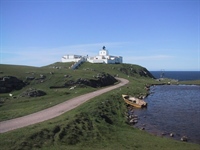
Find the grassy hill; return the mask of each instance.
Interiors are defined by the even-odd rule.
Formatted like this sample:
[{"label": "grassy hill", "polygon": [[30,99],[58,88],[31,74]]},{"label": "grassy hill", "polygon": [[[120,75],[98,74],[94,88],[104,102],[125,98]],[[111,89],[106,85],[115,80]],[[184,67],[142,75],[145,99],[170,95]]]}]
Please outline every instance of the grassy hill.
[{"label": "grassy hill", "polygon": [[[62,88],[55,88],[51,89],[50,87],[55,86],[62,86],[71,81],[76,81],[79,79],[95,79],[96,76],[102,72],[106,72],[113,76],[124,77],[124,78],[133,77],[136,81],[141,75],[145,79],[150,75],[146,69],[136,65],[122,64],[113,65],[84,63],[78,69],[74,70],[69,69],[72,63],[55,63],[50,65],[42,67],[17,66],[15,65],[0,65],[1,72],[0,77],[7,76],[14,76],[23,81],[26,82],[27,86],[20,90],[15,90],[11,92],[14,97],[9,97],[9,93],[5,93],[1,94],[0,105],[1,106],[0,113],[3,115],[0,115],[0,121],[22,116],[44,109],[52,106],[62,102],[73,97],[75,97],[88,92],[97,90],[99,88],[95,88],[88,86],[77,86],[74,90],[70,90],[69,91],[70,87]],[[22,97],[21,94],[31,88],[41,90],[47,93],[45,96],[32,98],[28,97]],[[45,77],[44,79],[40,79],[41,75]],[[145,75],[144,70],[146,73]],[[26,78],[32,78],[30,79]]]},{"label": "grassy hill", "polygon": [[[112,91],[95,98],[85,103],[79,107],[58,117],[42,123],[37,124],[13,131],[5,133],[0,135],[0,145],[2,149],[70,149],[88,149],[135,149],[144,150],[148,149],[157,150],[163,149],[168,150],[176,149],[177,150],[186,150],[191,149],[196,150],[200,149],[200,146],[195,144],[179,142],[166,138],[160,138],[134,128],[128,125],[126,117],[127,108],[122,99],[121,95],[125,93],[138,97],[147,94],[148,92],[145,88],[145,84],[155,84],[156,82],[145,68],[137,65],[127,64],[97,64],[85,63],[75,70],[70,70],[71,63],[55,63],[48,66],[40,67],[17,66],[9,65],[0,65],[0,76],[14,76],[22,80],[27,82],[27,86],[19,90],[12,91],[13,97],[9,97],[7,93],[0,94],[1,99],[0,116],[1,121],[25,115],[54,105],[71,98],[88,92],[97,90],[102,87],[94,88],[89,86],[81,85],[77,86],[74,90],[70,90],[69,87],[52,89],[50,86],[60,86],[69,81],[76,81],[81,78],[84,79],[95,79],[96,76],[102,72],[108,73],[113,76],[116,76],[128,79],[131,82],[126,86]],[[47,95],[35,98],[25,97],[21,97],[19,95],[31,87],[45,91]],[[40,79],[39,80],[41,74],[45,76],[42,83]],[[27,77],[34,77],[34,80],[27,80]]]}]

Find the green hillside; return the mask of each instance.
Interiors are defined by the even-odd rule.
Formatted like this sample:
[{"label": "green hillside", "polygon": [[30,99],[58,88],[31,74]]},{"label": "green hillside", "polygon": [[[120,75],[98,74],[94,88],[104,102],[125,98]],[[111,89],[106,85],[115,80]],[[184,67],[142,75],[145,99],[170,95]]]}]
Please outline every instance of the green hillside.
[{"label": "green hillside", "polygon": [[[53,149],[51,150],[60,149],[84,150],[93,149],[124,150],[128,149],[135,150],[161,150],[189,150],[187,149],[199,150],[200,146],[195,144],[181,142],[166,138],[162,138],[151,135],[144,131],[141,131],[130,126],[127,122],[126,116],[127,112],[127,108],[122,99],[121,95],[125,93],[136,97],[145,96],[149,92],[144,88],[148,85],[157,83],[147,69],[137,65],[127,64],[97,64],[85,63],[75,70],[68,69],[71,63],[56,63],[47,66],[41,67],[15,66],[11,65],[0,65],[0,77],[9,76],[15,76],[28,84],[21,89],[12,91],[13,96],[11,98],[8,93],[1,93],[0,96],[0,119],[5,120],[21,116],[32,113],[59,103],[87,92],[94,91],[103,87],[93,87],[75,82],[81,79],[87,80],[96,80],[99,75],[103,72],[111,75],[128,79],[130,81],[128,85],[97,97],[85,103],[77,108],[66,113],[58,117],[42,123],[37,124],[5,133],[0,134],[0,143],[1,149]],[[20,95],[29,88],[34,88],[46,92],[46,95],[38,97],[21,97]],[[76,83],[76,87],[71,91],[67,83]],[[40,79],[41,75],[45,75],[45,79]],[[31,80],[27,80],[27,77],[35,77]],[[60,88],[49,88],[55,86]]]},{"label": "green hillside", "polygon": [[[0,120],[5,120],[29,114],[52,106],[71,98],[88,92],[93,91],[99,89],[89,86],[79,85],[73,90],[69,90],[71,86],[67,86],[64,88],[50,88],[53,87],[61,87],[65,85],[70,82],[74,82],[80,79],[89,80],[95,80],[95,77],[104,72],[108,73],[113,76],[128,78],[132,78],[136,80],[142,77],[145,79],[149,77],[150,75],[146,69],[136,65],[122,64],[97,64],[85,63],[81,65],[78,69],[74,70],[68,69],[73,63],[55,63],[50,65],[42,67],[17,66],[15,65],[0,65],[1,72],[0,77],[13,76],[25,82],[27,85],[20,90],[14,90],[8,93],[0,93],[1,97],[0,102],[1,109],[0,110]],[[37,89],[48,93],[44,96],[32,98],[28,97],[22,97],[21,94],[31,88],[32,89]],[[12,93],[13,97],[9,97],[9,93]],[[44,78],[40,79],[42,75]]]}]

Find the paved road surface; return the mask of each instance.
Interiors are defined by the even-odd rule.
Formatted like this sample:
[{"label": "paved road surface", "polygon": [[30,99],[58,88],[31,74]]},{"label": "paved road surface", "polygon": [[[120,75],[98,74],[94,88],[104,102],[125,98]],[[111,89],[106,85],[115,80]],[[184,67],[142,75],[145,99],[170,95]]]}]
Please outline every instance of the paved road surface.
[{"label": "paved road surface", "polygon": [[118,88],[122,86],[123,86],[129,82],[128,80],[121,78],[117,78],[120,82],[119,84],[101,89],[97,91],[85,94],[71,99],[59,104],[49,108],[32,114],[25,116],[9,120],[0,122],[0,133],[2,133],[27,126],[48,120],[56,117],[59,116],[64,113],[75,108],[85,102],[93,98],[111,90]]}]

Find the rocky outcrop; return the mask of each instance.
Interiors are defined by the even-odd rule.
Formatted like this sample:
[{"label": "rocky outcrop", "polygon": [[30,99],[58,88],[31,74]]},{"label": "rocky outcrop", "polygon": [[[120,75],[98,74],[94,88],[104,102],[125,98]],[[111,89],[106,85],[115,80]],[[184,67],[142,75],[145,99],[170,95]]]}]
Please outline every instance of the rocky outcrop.
[{"label": "rocky outcrop", "polygon": [[[97,75],[93,77],[96,79],[85,79],[81,78],[77,80],[74,84],[90,86],[95,88],[97,87],[101,87],[105,86],[112,85],[116,82],[118,81],[114,78],[114,77],[107,73],[100,73],[102,74],[97,74]],[[70,84],[71,83],[66,83],[65,86],[69,86]]]},{"label": "rocky outcrop", "polygon": [[141,70],[138,72],[140,76],[145,77],[156,78],[145,68],[142,69],[144,70]]},{"label": "rocky outcrop", "polygon": [[114,78],[114,77],[107,73],[100,73],[95,76],[94,77],[93,75],[94,79],[88,79],[80,78],[75,81],[73,80],[69,80],[62,86],[52,86],[49,88],[61,88],[70,87],[75,85],[86,86],[95,87],[93,88],[108,86],[108,85],[112,85],[116,82],[118,81]]},{"label": "rocky outcrop", "polygon": [[22,97],[37,97],[46,95],[47,94],[43,91],[32,88],[29,88],[29,89],[22,93],[21,96]]},{"label": "rocky outcrop", "polygon": [[5,77],[0,77],[0,93],[6,93],[10,92],[14,90],[19,90],[23,88],[26,84],[21,80],[13,76],[3,76]]},{"label": "rocky outcrop", "polygon": [[138,67],[131,66],[126,64],[123,64],[123,67],[119,68],[118,67],[118,71],[122,72],[122,73],[127,75],[130,76],[137,76],[139,75],[141,77],[146,77],[155,78],[146,68],[140,67],[136,66]]}]

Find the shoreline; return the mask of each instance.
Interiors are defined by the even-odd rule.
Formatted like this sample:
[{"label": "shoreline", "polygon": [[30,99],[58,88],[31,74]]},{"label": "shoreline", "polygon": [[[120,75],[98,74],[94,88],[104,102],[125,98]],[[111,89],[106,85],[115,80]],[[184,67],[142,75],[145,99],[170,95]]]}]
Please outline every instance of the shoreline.
[{"label": "shoreline", "polygon": [[[140,130],[143,130],[152,135],[157,136],[162,138],[163,137],[178,141],[186,142],[196,144],[200,144],[199,142],[191,139],[186,135],[180,135],[179,133],[171,132],[170,132],[163,130],[155,128],[151,128],[152,124],[151,123],[143,122],[141,121],[147,117],[145,116],[140,116],[141,114],[134,113],[136,112],[134,111],[138,109],[130,106],[127,106],[127,113],[126,117],[127,119],[127,123],[131,126]],[[181,83],[175,84],[164,83],[156,84],[145,85],[147,92],[146,96],[144,96],[144,99],[148,97],[149,95],[155,93],[149,90],[151,90],[151,87],[163,85],[175,85],[179,86],[183,85],[190,86],[200,86],[200,83],[194,84],[192,84],[197,81],[193,79],[191,83],[191,81],[183,81],[183,82],[187,82],[187,84],[183,84],[181,81]],[[148,109],[148,105],[147,108],[142,108],[144,109]],[[199,83],[200,81],[200,80],[197,80]],[[150,128],[148,128],[149,126]]]},{"label": "shoreline", "polygon": [[165,78],[157,78],[159,79],[154,79],[159,83],[157,84],[153,84],[150,86],[159,85],[195,85],[200,86],[200,80],[187,80],[181,81],[173,79]]},{"label": "shoreline", "polygon": [[[193,140],[191,141],[190,137],[189,137],[186,135],[181,135],[177,133],[171,132],[166,131],[157,129],[149,129],[145,127],[152,126],[149,122],[149,124],[146,124],[140,120],[142,117],[136,114],[135,113],[135,109],[138,109],[136,108],[131,107],[133,108],[130,110],[127,108],[128,111],[126,116],[127,120],[127,124],[128,124],[133,127],[137,129],[142,130],[152,135],[157,136],[163,138],[161,137],[167,138],[178,141],[186,142],[195,144],[199,144],[200,146],[200,143],[193,141]],[[146,116],[142,116],[145,118],[146,118]]]}]

